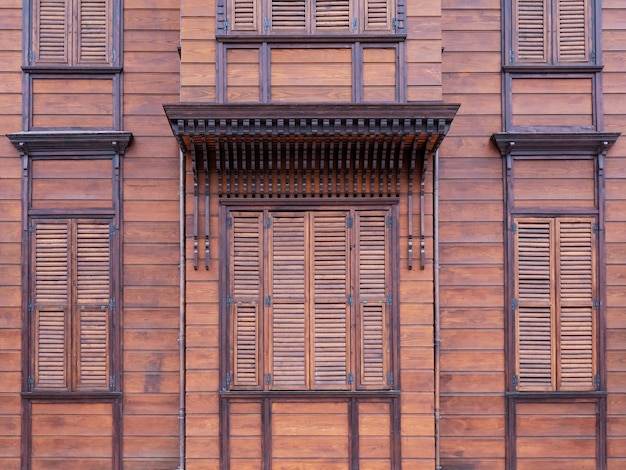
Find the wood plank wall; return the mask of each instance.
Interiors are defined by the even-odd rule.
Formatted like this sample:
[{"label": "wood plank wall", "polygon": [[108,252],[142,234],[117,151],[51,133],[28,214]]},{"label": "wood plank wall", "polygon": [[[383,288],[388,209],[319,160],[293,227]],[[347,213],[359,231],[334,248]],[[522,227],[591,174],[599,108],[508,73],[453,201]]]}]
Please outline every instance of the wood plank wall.
[{"label": "wood plank wall", "polygon": [[179,151],[163,112],[162,103],[179,102],[179,60],[177,49],[179,42],[179,2],[175,0],[144,1],[130,0],[124,2],[124,130],[133,132],[134,140],[123,161],[124,277],[123,360],[124,365],[123,388],[123,468],[127,470],[172,469],[178,466],[179,444],[179,366],[178,362],[179,272],[179,208],[178,199]]},{"label": "wood plank wall", "polygon": [[0,3],[0,61],[3,65],[0,69],[0,120],[1,135],[0,140],[0,342],[0,469],[15,470],[19,468],[20,446],[20,418],[21,360],[20,348],[21,328],[21,182],[21,161],[15,149],[7,138],[2,137],[4,133],[21,131],[21,20],[22,4],[21,0],[8,0]]},{"label": "wood plank wall", "polygon": [[502,160],[489,141],[491,133],[501,131],[500,16],[500,0],[442,0],[443,55],[442,62],[444,101],[462,103],[458,113],[440,151],[440,211],[441,355],[441,463],[446,470],[477,468],[484,470],[501,470],[504,466],[505,449],[504,358],[504,331],[503,306],[504,296],[503,201]]},{"label": "wood plank wall", "polygon": [[608,456],[610,469],[626,468],[626,252],[626,87],[626,6],[622,0],[603,0],[603,56],[604,68],[603,79],[605,122],[605,131],[622,132],[621,136],[610,150],[606,163],[606,299],[607,331],[607,386],[609,393],[607,409],[608,415]]}]

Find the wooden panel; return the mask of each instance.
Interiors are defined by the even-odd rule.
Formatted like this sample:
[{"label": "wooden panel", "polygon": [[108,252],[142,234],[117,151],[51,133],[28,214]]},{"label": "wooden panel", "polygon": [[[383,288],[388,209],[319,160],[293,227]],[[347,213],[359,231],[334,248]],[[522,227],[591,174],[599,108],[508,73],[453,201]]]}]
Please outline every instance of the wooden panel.
[{"label": "wooden panel", "polygon": [[517,470],[533,470],[538,468],[591,470],[596,468],[596,444],[597,436],[596,403],[517,403],[516,408],[516,438]]},{"label": "wooden panel", "polygon": [[112,404],[67,403],[32,403],[32,435],[31,466],[32,470],[66,469],[77,470],[81,468],[100,469],[110,469],[114,466],[112,462],[113,448],[113,431]]},{"label": "wooden panel", "polygon": [[113,208],[112,159],[92,160],[32,160],[32,207],[40,209],[45,208],[82,208]]},{"label": "wooden panel", "polygon": [[593,84],[591,78],[551,78],[516,78],[512,80],[512,125],[516,127],[537,126],[557,126],[561,125],[574,126],[594,126],[593,105]]},{"label": "wooden panel", "polygon": [[229,428],[230,434],[229,438],[230,454],[230,468],[236,469],[249,470],[256,469],[260,470],[263,468],[262,449],[262,427],[261,412],[262,406],[260,402],[238,402],[234,401],[229,404]]},{"label": "wooden panel", "polygon": [[369,47],[363,49],[363,100],[367,102],[385,101],[389,102],[396,101],[396,87],[397,73],[396,60],[397,52],[395,48],[375,48]]},{"label": "wooden panel", "polygon": [[260,102],[260,66],[259,49],[241,49],[229,48],[226,54],[226,98],[228,102]]},{"label": "wooden panel", "polygon": [[74,78],[68,77],[63,79],[43,78],[34,78],[32,84],[32,97],[33,119],[32,126],[37,129],[52,128],[113,129],[113,81],[109,78]]},{"label": "wooden panel", "polygon": [[359,419],[358,425],[359,441],[359,469],[391,469],[391,430],[390,407],[389,403],[375,403],[359,403],[358,407]]},{"label": "wooden panel", "polygon": [[272,403],[272,468],[278,468],[298,470],[305,470],[349,469],[348,408],[347,403],[293,402],[295,403]]},{"label": "wooden panel", "polygon": [[271,102],[320,102],[351,101],[352,95],[351,50],[347,48],[343,49],[318,48],[304,49],[276,49],[271,50]]},{"label": "wooden panel", "polygon": [[533,207],[577,207],[592,208],[596,206],[594,161],[590,159],[584,160],[527,160],[521,159],[514,162],[514,204],[516,208]]}]

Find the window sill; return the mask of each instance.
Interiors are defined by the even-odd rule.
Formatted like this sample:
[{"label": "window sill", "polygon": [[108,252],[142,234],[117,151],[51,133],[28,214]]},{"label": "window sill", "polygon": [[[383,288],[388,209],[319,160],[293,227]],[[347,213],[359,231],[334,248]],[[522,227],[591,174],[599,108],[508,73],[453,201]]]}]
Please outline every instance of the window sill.
[{"label": "window sill", "polygon": [[119,66],[74,66],[38,65],[34,66],[31,65],[22,67],[23,72],[34,74],[82,74],[112,75],[122,73],[123,67]]},{"label": "window sill", "polygon": [[254,398],[259,399],[263,398],[294,399],[309,399],[313,400],[318,399],[338,399],[361,398],[388,398],[399,397],[401,393],[400,390],[394,389],[392,390],[269,390],[265,391],[257,390],[240,390],[220,391],[220,397],[225,398]]},{"label": "window sill", "polygon": [[306,35],[284,34],[241,34],[235,33],[227,34],[219,33],[215,36],[217,41],[225,43],[290,43],[294,44],[325,43],[351,43],[362,42],[379,43],[383,42],[390,43],[397,43],[406,40],[406,34],[391,33],[371,34],[326,34]]},{"label": "window sill", "polygon": [[603,68],[603,65],[580,63],[582,64],[553,65],[535,64],[513,65],[503,65],[502,70],[507,73],[526,74],[561,74],[574,73],[578,74],[583,73],[594,73],[601,72]]}]

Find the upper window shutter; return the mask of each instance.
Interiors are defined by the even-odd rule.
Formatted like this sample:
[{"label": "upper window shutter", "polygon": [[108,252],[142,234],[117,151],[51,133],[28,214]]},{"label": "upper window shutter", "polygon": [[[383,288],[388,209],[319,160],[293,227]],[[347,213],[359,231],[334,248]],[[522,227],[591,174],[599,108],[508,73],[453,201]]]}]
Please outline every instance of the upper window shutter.
[{"label": "upper window shutter", "polygon": [[553,228],[553,221],[548,219],[518,219],[516,223],[515,258],[515,297],[517,301],[516,320],[517,351],[516,349],[517,372],[520,390],[552,390],[554,386],[554,351],[555,345],[553,341],[554,323],[554,287],[551,281],[555,273],[552,266],[553,248],[552,240]]},{"label": "upper window shutter", "polygon": [[393,0],[362,0],[364,13],[363,15],[364,21],[363,30],[367,32],[372,31],[392,31],[394,27],[393,22],[395,14],[395,4]]},{"label": "upper window shutter", "polygon": [[33,237],[33,257],[32,266],[34,266],[32,311],[35,316],[32,320],[34,333],[32,336],[34,361],[34,388],[39,389],[48,389],[65,390],[69,389],[68,364],[70,353],[69,333],[70,287],[70,255],[69,225],[67,220],[51,221],[35,221]]},{"label": "upper window shutter", "polygon": [[229,29],[235,32],[249,32],[258,31],[259,0],[229,0],[228,6],[231,13],[230,16],[230,20]]},{"label": "upper window shutter", "polygon": [[[313,0],[315,5],[315,29],[320,32],[327,31],[340,31],[349,32],[351,27],[351,18],[353,17],[350,6],[350,0]],[[354,30],[359,25],[354,24]]]},{"label": "upper window shutter", "polygon": [[110,4],[113,0],[78,0],[78,4],[77,47],[77,56],[76,60],[78,65],[108,65],[110,61],[111,40],[112,38],[111,29],[112,25],[111,16],[111,8]]},{"label": "upper window shutter", "polygon": [[62,65],[69,65],[71,52],[69,47],[70,21],[70,15],[71,11],[70,0],[35,0],[34,5],[34,15],[33,26],[34,30],[33,45],[34,64],[41,65],[49,64]]},{"label": "upper window shutter", "polygon": [[110,228],[108,221],[100,221],[86,222],[78,221],[76,225],[76,301],[78,338],[77,353],[77,388],[93,390],[98,389],[107,390],[109,386],[110,328],[111,286],[111,261]]},{"label": "upper window shutter", "polygon": [[350,388],[352,384],[348,376],[350,372],[350,321],[348,296],[350,292],[349,266],[349,239],[347,230],[348,214],[343,212],[331,213],[316,213],[311,213],[312,223],[311,243],[312,251],[312,289],[311,296],[313,303],[312,328],[312,368],[314,388],[321,389],[325,388],[340,389]]},{"label": "upper window shutter", "polygon": [[388,251],[389,229],[387,225],[387,213],[357,212],[355,232],[357,237],[358,305],[359,312],[357,329],[359,338],[359,384],[361,388],[373,387],[378,389],[388,387],[389,357],[388,331],[389,327],[389,289],[388,268],[390,260]]},{"label": "upper window shutter", "polygon": [[595,334],[594,308],[595,290],[595,237],[592,219],[559,219],[558,266],[558,274],[559,286],[558,290],[560,343],[559,352],[560,359],[559,390],[593,390],[595,370]]},{"label": "upper window shutter", "polygon": [[233,356],[232,362],[233,386],[239,388],[251,388],[256,389],[262,387],[261,378],[262,362],[260,338],[261,322],[262,289],[261,268],[263,222],[263,213],[231,213],[231,219],[229,233],[230,239],[231,279],[230,277],[231,292],[228,302],[230,306],[229,316],[232,326],[232,336],[231,341]]},{"label": "upper window shutter", "polygon": [[271,30],[278,31],[306,32],[308,28],[308,17],[310,14],[310,0],[270,0],[271,16]]},{"label": "upper window shutter", "polygon": [[548,29],[548,7],[549,0],[513,0],[513,21],[514,43],[513,48],[516,62],[548,63],[548,46],[547,41],[549,36]]},{"label": "upper window shutter", "polygon": [[268,258],[271,262],[270,286],[271,297],[268,310],[271,331],[270,335],[270,353],[272,389],[303,389],[307,387],[307,316],[306,297],[308,277],[305,273],[306,252],[305,217],[304,213],[280,213],[274,215],[271,220],[269,255]]},{"label": "upper window shutter", "polygon": [[589,59],[589,53],[590,47],[589,40],[590,20],[588,0],[556,0],[556,8],[557,6],[556,18],[557,52],[558,62],[587,62]]}]

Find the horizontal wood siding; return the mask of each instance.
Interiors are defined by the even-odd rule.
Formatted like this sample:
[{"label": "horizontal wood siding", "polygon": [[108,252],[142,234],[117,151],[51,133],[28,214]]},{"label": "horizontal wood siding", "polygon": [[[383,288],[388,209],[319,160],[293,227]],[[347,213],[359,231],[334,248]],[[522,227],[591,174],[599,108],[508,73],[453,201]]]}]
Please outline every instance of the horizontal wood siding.
[{"label": "horizontal wood siding", "polygon": [[22,2],[18,0],[0,1],[0,64],[0,110],[0,126],[2,130],[0,138],[0,450],[0,468],[15,470],[20,469],[20,439],[21,341],[21,223],[21,195],[20,191],[21,161],[16,150],[4,134],[21,130],[22,83],[21,65],[22,15]]},{"label": "horizontal wood siding", "polygon": [[260,52],[258,48],[251,48],[239,49],[233,48],[226,51],[226,66],[227,70],[226,77],[226,98],[228,102],[260,102]]},{"label": "horizontal wood siding", "polygon": [[626,265],[626,141],[625,137],[626,121],[626,89],[625,85],[626,69],[626,5],[619,0],[603,0],[603,79],[605,122],[605,130],[613,132],[621,132],[622,136],[611,149],[605,162],[606,174],[606,305],[607,330],[606,334],[607,364],[607,387],[609,394],[607,401],[608,423],[607,449],[609,469],[626,467]]},{"label": "horizontal wood siding", "polygon": [[351,50],[347,49],[318,48],[313,49],[271,49],[271,100],[276,103],[287,102],[348,102],[352,99]]},{"label": "horizontal wood siding", "polygon": [[443,0],[442,5],[442,27],[443,47],[442,62],[444,101],[460,102],[461,106],[450,131],[440,150],[440,234],[441,378],[441,463],[444,469],[457,470],[473,468],[496,470],[504,468],[505,457],[504,354],[504,264],[502,159],[489,142],[490,135],[501,130],[500,0],[469,2],[462,0]]},{"label": "horizontal wood siding", "polygon": [[363,100],[367,102],[391,102],[396,100],[396,92],[397,88],[396,83],[398,72],[397,64],[396,60],[397,52],[396,48],[387,48],[369,47],[363,49]]},{"label": "horizontal wood siding", "polygon": [[569,126],[590,127],[594,125],[593,104],[593,86],[592,79],[588,77],[580,78],[512,78],[512,126],[517,127],[560,126]]},{"label": "horizontal wood siding", "polygon": [[34,402],[32,406],[31,422],[32,428],[31,470],[77,470],[87,468],[111,468],[113,451],[113,421],[112,417],[113,411],[111,403],[42,403]]},{"label": "horizontal wood siding", "polygon": [[231,468],[244,469],[262,468],[263,455],[262,454],[262,438],[261,434],[262,426],[262,402],[235,402],[230,403],[229,408],[230,412],[229,417],[230,458]]},{"label": "horizontal wood siding", "polygon": [[99,129],[113,129],[113,82],[111,78],[70,78],[65,77],[61,78],[32,78],[32,129],[66,128]]},{"label": "horizontal wood siding", "polygon": [[124,2],[124,85],[123,121],[124,130],[132,132],[134,140],[122,161],[123,181],[123,301],[123,427],[122,456],[124,470],[175,469],[179,463],[179,253],[179,169],[179,152],[163,113],[162,104],[179,101],[179,59],[178,55],[180,11],[179,2],[171,0],[152,2],[131,0]]}]

